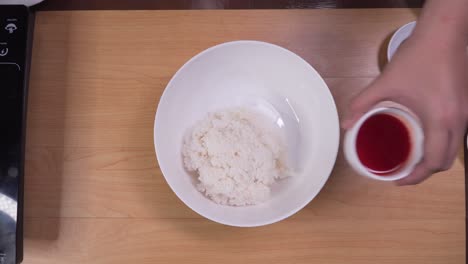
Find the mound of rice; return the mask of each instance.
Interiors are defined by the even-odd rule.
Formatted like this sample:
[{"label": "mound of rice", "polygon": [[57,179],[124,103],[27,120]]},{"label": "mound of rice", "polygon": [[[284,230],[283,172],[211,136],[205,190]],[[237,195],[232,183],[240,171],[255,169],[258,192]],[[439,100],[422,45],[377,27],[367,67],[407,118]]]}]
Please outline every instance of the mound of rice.
[{"label": "mound of rice", "polygon": [[274,133],[275,129],[264,125],[269,122],[259,113],[242,108],[235,108],[208,114],[204,119],[200,121],[187,133],[183,146],[182,152],[186,169],[198,172],[198,180],[197,189],[218,204],[237,206],[254,205],[269,199],[271,185],[280,179],[286,177],[287,171],[285,159],[285,145],[281,137]]}]

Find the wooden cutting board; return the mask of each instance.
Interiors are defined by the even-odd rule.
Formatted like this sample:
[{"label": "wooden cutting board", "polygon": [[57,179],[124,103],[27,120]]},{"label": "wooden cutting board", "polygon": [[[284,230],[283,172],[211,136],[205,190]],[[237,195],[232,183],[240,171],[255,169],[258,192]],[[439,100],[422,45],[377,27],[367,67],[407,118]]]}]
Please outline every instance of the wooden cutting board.
[{"label": "wooden cutting board", "polygon": [[399,187],[366,179],[357,175],[347,166],[340,152],[334,172],[318,197],[297,214],[279,223],[259,228],[236,228],[221,225],[202,218],[183,204],[168,187],[158,167],[153,147],[153,121],[158,101],[167,83],[179,67],[197,53],[213,45],[228,41],[244,39],[267,41],[287,48],[301,56],[316,68],[330,87],[342,116],[350,99],[377,76],[385,62],[385,48],[389,37],[400,25],[416,19],[418,11],[407,9],[368,9],[362,10],[166,11],[96,11],[38,12],[36,19],[29,100],[25,187],[25,263],[224,263],[327,263],[380,263],[465,263],[465,202],[464,167],[461,154],[451,170],[437,175],[419,186]]}]

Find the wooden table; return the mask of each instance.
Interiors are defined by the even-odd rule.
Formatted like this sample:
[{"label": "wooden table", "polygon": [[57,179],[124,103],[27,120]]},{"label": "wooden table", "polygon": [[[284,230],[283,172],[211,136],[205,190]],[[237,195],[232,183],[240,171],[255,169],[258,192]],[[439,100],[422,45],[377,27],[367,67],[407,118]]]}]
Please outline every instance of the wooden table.
[{"label": "wooden table", "polygon": [[183,204],[168,187],[158,167],[153,147],[153,121],[159,98],[170,78],[181,65],[197,53],[213,45],[232,40],[253,39],[274,43],[294,51],[312,64],[325,79],[335,97],[341,115],[348,101],[377,75],[384,62],[385,44],[392,32],[399,26],[416,18],[418,10],[400,9],[363,10],[193,11],[107,11],[38,12],[36,20],[28,116],[25,200],[25,263],[256,263],[445,263],[465,263],[465,232],[464,167],[461,154],[451,170],[435,176],[423,184],[412,187],[397,187],[359,177],[349,169],[340,153],[334,172],[319,196],[299,213],[279,223],[259,228],[237,228],[220,225],[200,217]]}]

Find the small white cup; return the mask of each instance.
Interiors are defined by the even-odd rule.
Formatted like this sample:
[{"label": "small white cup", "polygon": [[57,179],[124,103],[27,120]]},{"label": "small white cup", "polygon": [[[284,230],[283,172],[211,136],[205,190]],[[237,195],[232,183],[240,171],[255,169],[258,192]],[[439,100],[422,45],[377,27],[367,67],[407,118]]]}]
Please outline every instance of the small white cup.
[{"label": "small white cup", "polygon": [[389,62],[398,49],[401,44],[411,35],[413,31],[416,26],[416,21],[415,21],[408,23],[399,28],[393,35],[389,43],[387,50],[387,58]]},{"label": "small white cup", "polygon": [[[402,109],[394,107],[377,106],[365,114],[358,120],[352,128],[347,131],[344,141],[344,153],[348,162],[355,171],[364,176],[381,181],[393,181],[401,179],[407,176],[412,172],[423,156],[423,147],[424,135],[423,130],[417,118],[410,113]],[[356,150],[356,141],[360,128],[367,119],[378,114],[388,114],[400,119],[407,128],[410,134],[410,139],[411,147],[409,156],[403,167],[392,173],[384,175],[380,175],[373,173],[361,163]]]}]

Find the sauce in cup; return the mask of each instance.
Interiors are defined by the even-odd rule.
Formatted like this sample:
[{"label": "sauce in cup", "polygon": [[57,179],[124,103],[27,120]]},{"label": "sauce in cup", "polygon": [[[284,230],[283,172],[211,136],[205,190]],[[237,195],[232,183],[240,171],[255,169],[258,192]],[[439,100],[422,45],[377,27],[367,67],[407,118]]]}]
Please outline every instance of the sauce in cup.
[{"label": "sauce in cup", "polygon": [[423,154],[423,148],[424,134],[418,118],[408,109],[401,105],[391,102],[383,102],[367,112],[347,131],[344,140],[344,153],[348,162],[357,173],[370,178],[382,181],[394,181],[410,175],[414,168],[422,158]]},{"label": "sauce in cup", "polygon": [[358,132],[356,140],[356,148],[359,159],[366,168],[373,173],[378,175],[385,176],[402,168],[407,160],[411,151],[410,134],[405,124],[396,117],[392,115],[383,113],[371,116],[362,124]]}]

